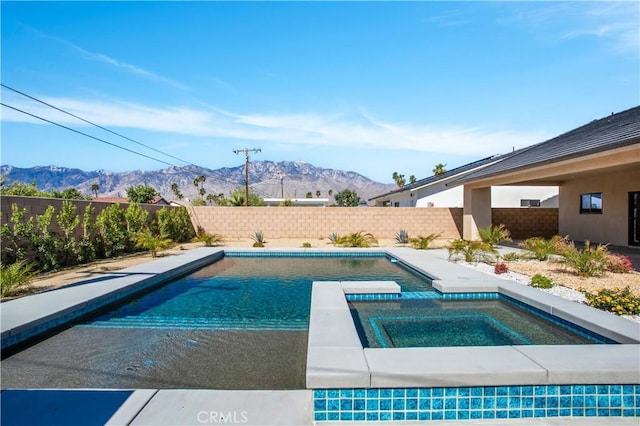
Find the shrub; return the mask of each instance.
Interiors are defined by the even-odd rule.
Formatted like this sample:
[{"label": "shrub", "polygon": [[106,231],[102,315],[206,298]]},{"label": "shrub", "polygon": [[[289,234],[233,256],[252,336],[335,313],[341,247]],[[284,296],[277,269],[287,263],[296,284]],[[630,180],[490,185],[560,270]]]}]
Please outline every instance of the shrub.
[{"label": "shrub", "polygon": [[629,258],[626,256],[618,254],[611,254],[607,260],[607,270],[614,273],[628,273],[634,270],[633,266]]},{"label": "shrub", "polygon": [[311,243],[307,242],[304,242],[302,245],[303,248],[310,248],[312,247]]},{"label": "shrub", "polygon": [[152,257],[157,257],[157,253],[159,250],[163,250],[169,247],[173,240],[168,239],[164,239],[160,237],[153,235],[150,230],[146,230],[138,233],[136,237],[136,246],[144,249],[149,250]]},{"label": "shrub", "polygon": [[503,274],[507,272],[508,272],[508,268],[506,264],[501,262],[499,262],[495,264],[494,271],[495,274]]},{"label": "shrub", "polygon": [[586,277],[601,276],[607,269],[609,254],[605,245],[599,245],[593,248],[587,240],[583,249],[578,249],[573,245],[569,246],[560,262],[569,266],[575,270],[581,276]]},{"label": "shrub", "polygon": [[489,261],[493,255],[497,255],[497,252],[493,246],[488,243],[475,240],[469,241],[461,239],[457,239],[453,241],[448,249],[449,255],[449,259],[453,258],[455,260],[462,258],[467,262],[482,262]]},{"label": "shrub", "polygon": [[187,210],[184,206],[176,209],[167,209],[164,207],[156,212],[157,227],[157,231],[161,238],[170,239],[178,243],[191,241],[196,235]]},{"label": "shrub", "polygon": [[114,257],[124,252],[129,248],[130,238],[126,231],[126,221],[124,212],[120,205],[116,203],[109,206],[99,213],[96,222],[100,243],[101,254],[105,257]]},{"label": "shrub", "polygon": [[514,252],[509,252],[502,255],[502,259],[507,262],[519,261],[520,260],[528,258],[522,254]]},{"label": "shrub", "polygon": [[220,244],[224,242],[223,237],[217,234],[213,234],[209,233],[203,231],[199,233],[200,234],[193,239],[194,242],[201,242],[208,247]]},{"label": "shrub", "polygon": [[567,252],[568,244],[568,238],[566,237],[555,236],[548,240],[541,237],[535,237],[527,239],[519,243],[519,247],[531,251],[536,259],[542,261],[548,260],[549,256],[555,254],[561,255]]},{"label": "shrub", "polygon": [[418,249],[428,249],[433,241],[437,239],[442,233],[437,234],[433,233],[426,236],[420,236],[410,239],[410,242],[413,248]]},{"label": "shrub", "polygon": [[535,288],[548,289],[553,287],[553,283],[552,283],[551,279],[540,274],[535,274],[531,279],[531,286]]},{"label": "shrub", "polygon": [[35,265],[34,263],[28,263],[22,260],[6,266],[4,265],[0,265],[0,292],[2,297],[9,297],[19,294],[28,290],[29,285],[36,272],[34,271]]},{"label": "shrub", "polygon": [[399,244],[405,244],[409,243],[410,237],[409,239],[409,234],[406,230],[402,229],[396,233],[395,237],[395,241]]},{"label": "shrub", "polygon": [[611,312],[620,315],[640,315],[640,297],[636,296],[632,294],[629,287],[622,289],[617,288],[611,289],[598,289],[596,295],[582,289],[581,290],[585,295],[587,304],[595,308]]},{"label": "shrub", "polygon": [[337,240],[337,244],[344,247],[356,247],[365,248],[370,247],[378,243],[378,240],[370,233],[366,233],[363,231],[359,231],[345,236],[339,237]]},{"label": "shrub", "polygon": [[479,235],[482,241],[483,242],[492,246],[494,246],[503,242],[511,242],[510,233],[506,228],[504,224],[501,224],[496,226],[490,225],[486,227],[478,229]]},{"label": "shrub", "polygon": [[250,237],[254,240],[253,247],[264,247],[265,242],[266,243],[263,232],[259,230],[254,233],[254,235]]},{"label": "shrub", "polygon": [[336,245],[338,241],[339,237],[338,234],[334,232],[334,233],[329,234],[328,239],[329,237],[330,242],[334,245]]}]

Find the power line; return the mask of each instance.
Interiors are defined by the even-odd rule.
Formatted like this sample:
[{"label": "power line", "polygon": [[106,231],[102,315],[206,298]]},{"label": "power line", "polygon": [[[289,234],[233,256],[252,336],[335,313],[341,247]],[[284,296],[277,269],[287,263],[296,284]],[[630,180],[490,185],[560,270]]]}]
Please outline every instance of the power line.
[{"label": "power line", "polygon": [[118,148],[129,152],[152,160],[157,161],[170,166],[173,166],[173,164],[167,162],[141,153],[104,140],[88,134],[41,117],[1,102],[0,101],[0,105],[30,116],[49,123],[82,135],[98,141]]},{"label": "power line", "polygon": [[47,106],[82,121],[97,127],[110,133],[120,137],[144,147],[151,150],[179,161],[189,165],[194,165],[190,162],[166,153],[147,145],[142,143],[116,132],[78,116],[63,109],[55,106],[28,94],[11,87],[4,84],[0,83],[0,86]]}]

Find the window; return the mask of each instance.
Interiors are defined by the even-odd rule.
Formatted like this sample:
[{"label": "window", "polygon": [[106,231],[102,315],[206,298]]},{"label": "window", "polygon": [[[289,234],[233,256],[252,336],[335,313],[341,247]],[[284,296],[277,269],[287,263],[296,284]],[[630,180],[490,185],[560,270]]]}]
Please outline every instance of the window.
[{"label": "window", "polygon": [[580,199],[580,214],[602,214],[602,193],[589,193],[587,194],[581,194]]},{"label": "window", "polygon": [[540,207],[541,204],[539,199],[521,199],[520,202],[521,207]]}]

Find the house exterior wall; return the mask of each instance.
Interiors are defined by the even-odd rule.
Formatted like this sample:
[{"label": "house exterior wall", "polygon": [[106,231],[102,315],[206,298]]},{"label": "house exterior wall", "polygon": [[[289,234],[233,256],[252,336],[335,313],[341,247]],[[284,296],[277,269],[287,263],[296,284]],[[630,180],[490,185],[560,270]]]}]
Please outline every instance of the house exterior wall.
[{"label": "house exterior wall", "polygon": [[[634,191],[640,191],[640,167],[630,171],[607,173],[574,180],[567,180],[560,188],[559,229],[560,235],[569,235],[572,239],[580,241],[589,240],[595,243],[609,243],[615,245],[628,245],[628,193]],[[580,194],[597,193],[602,193],[602,214],[580,214]]]}]

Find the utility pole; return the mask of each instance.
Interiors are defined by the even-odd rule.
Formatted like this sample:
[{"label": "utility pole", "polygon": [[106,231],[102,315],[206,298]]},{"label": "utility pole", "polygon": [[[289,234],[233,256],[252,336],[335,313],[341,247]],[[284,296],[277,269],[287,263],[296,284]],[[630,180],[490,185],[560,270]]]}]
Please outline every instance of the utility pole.
[{"label": "utility pole", "polygon": [[236,154],[238,154],[243,151],[245,155],[245,206],[249,206],[249,188],[248,190],[249,184],[248,176],[249,164],[249,152],[255,152],[257,153],[262,151],[259,148],[255,149],[243,148],[245,149],[236,149],[232,151]]},{"label": "utility pole", "polygon": [[280,179],[281,191],[281,197],[284,201],[284,189],[283,185],[284,173],[280,171],[276,174],[276,177]]}]

